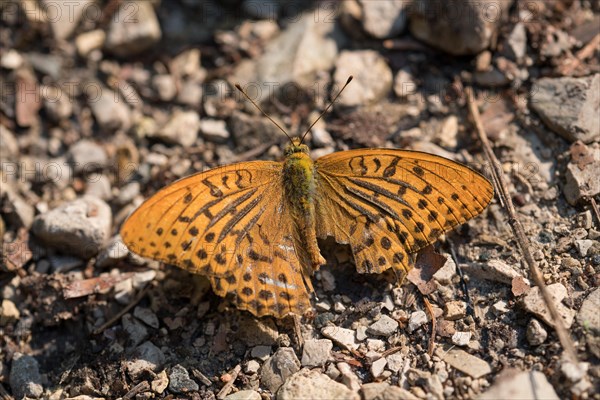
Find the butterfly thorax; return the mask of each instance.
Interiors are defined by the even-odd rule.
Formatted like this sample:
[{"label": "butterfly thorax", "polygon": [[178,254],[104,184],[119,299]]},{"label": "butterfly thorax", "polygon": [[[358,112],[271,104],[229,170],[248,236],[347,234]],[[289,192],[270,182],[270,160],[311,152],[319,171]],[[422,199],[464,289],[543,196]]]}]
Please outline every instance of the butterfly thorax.
[{"label": "butterfly thorax", "polygon": [[307,146],[299,143],[296,139],[286,147],[284,152],[286,157],[284,162],[282,175],[284,188],[286,192],[286,197],[290,202],[294,213],[299,216],[303,216],[314,215],[314,206],[313,202],[315,186],[314,162],[309,155]]},{"label": "butterfly thorax", "polygon": [[299,249],[306,249],[307,261],[314,270],[326,262],[319,252],[316,235],[315,202],[315,166],[313,161],[310,157],[308,147],[300,143],[299,139],[295,139],[285,149],[285,160],[283,164],[282,179],[286,198],[291,209],[297,231],[295,235]]}]

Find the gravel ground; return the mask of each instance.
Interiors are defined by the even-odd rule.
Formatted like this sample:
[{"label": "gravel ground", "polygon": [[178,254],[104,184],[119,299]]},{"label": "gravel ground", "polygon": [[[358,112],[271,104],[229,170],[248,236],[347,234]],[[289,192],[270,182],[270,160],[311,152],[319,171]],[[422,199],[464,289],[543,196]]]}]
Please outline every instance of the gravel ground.
[{"label": "gravel ground", "polygon": [[[102,398],[287,399],[401,399],[600,398],[600,221],[595,201],[600,201],[600,9],[595,1],[513,1],[506,0],[456,1],[454,8],[437,1],[366,1],[323,2],[226,0],[222,1],[25,0],[0,2],[0,235],[2,242],[0,329],[0,394],[1,398],[94,399]],[[473,86],[486,131],[506,177],[508,189],[538,265],[575,347],[579,363],[567,358],[551,317],[521,255],[505,210],[497,199],[478,217],[448,235],[416,260],[417,269],[402,286],[395,286],[393,274],[358,275],[349,249],[330,240],[319,243],[328,264],[314,275],[314,311],[297,318],[255,318],[212,293],[208,280],[177,268],[140,258],[126,249],[117,232],[125,219],[143,200],[174,180],[214,166],[257,159],[280,160],[286,139],[276,126],[236,92],[236,82],[292,135],[305,131],[351,74],[355,79],[314,129],[307,140],[314,158],[350,148],[387,147],[426,151],[463,162],[489,175],[490,167],[469,116],[464,87]]]}]

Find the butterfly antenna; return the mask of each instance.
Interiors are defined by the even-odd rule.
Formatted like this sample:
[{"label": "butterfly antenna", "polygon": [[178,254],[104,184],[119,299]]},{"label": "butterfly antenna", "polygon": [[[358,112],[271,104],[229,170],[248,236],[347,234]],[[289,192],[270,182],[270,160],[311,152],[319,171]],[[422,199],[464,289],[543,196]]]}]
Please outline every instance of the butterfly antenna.
[{"label": "butterfly antenna", "polygon": [[254,101],[249,97],[247,93],[243,90],[240,84],[236,83],[235,86],[246,98],[248,100],[266,117],[285,134],[288,139],[289,139],[293,144],[292,139],[286,131],[273,119]]},{"label": "butterfly antenna", "polygon": [[341,89],[325,109],[319,116],[310,126],[302,136],[300,143],[302,144],[306,136],[314,126],[332,106],[336,101],[348,84],[353,80],[353,76],[351,75],[350,75],[347,80],[343,87]]}]

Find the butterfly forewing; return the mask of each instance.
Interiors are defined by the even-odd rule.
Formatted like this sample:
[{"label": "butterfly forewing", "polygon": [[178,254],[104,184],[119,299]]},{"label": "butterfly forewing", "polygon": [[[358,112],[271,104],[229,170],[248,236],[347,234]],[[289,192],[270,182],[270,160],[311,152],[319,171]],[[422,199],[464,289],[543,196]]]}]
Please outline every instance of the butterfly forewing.
[{"label": "butterfly forewing", "polygon": [[351,244],[358,272],[380,272],[391,267],[402,277],[409,269],[407,253],[415,252],[433,242],[443,233],[481,213],[493,197],[493,187],[487,179],[469,168],[453,161],[426,153],[388,149],[367,149],[333,153],[316,160],[318,175],[316,199],[317,215],[331,215],[331,218],[318,218],[316,228],[319,237],[333,236],[338,242]]},{"label": "butterfly forewing", "polygon": [[257,315],[274,315],[280,317],[290,313],[300,313],[309,306],[308,291],[299,259],[306,257],[303,250],[298,248],[290,215],[282,198],[281,163],[258,161],[227,166],[196,174],[178,181],[160,191],[137,209],[127,220],[120,231],[124,242],[136,254],[175,265],[190,271],[208,276],[215,292],[220,296],[230,295],[239,308],[248,310]]}]

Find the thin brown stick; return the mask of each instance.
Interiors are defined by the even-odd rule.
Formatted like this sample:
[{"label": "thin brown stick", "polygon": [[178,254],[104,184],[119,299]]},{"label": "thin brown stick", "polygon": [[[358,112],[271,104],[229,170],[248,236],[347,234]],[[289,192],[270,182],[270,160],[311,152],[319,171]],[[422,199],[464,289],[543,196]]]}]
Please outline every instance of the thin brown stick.
[{"label": "thin brown stick", "polygon": [[239,364],[234,367],[230,374],[231,378],[223,387],[218,393],[216,397],[221,400],[222,399],[223,399],[228,395],[232,388],[234,383],[238,376],[241,370],[241,366]]},{"label": "thin brown stick", "polygon": [[293,314],[292,316],[295,334],[297,338],[298,348],[299,346],[299,351],[302,351],[304,344],[304,339],[302,335],[301,329],[300,318],[298,315]]},{"label": "thin brown stick", "polygon": [[150,384],[146,381],[142,381],[131,389],[130,391],[123,396],[123,400],[133,399],[135,396],[139,394],[150,390]]},{"label": "thin brown stick", "polygon": [[437,326],[437,321],[434,312],[433,308],[427,298],[423,297],[424,302],[425,306],[427,312],[430,316],[432,324],[431,327],[431,333],[430,337],[428,341],[428,354],[431,358],[433,355],[435,344],[435,337]]},{"label": "thin brown stick", "polygon": [[92,334],[96,335],[102,332],[113,324],[142,300],[143,298],[148,292],[152,284],[148,284],[138,295],[135,299],[121,310],[104,324],[98,328],[93,331],[92,330]]},{"label": "thin brown stick", "polygon": [[570,63],[566,65],[563,69],[563,74],[567,75],[571,73],[586,59],[593,55],[599,45],[600,47],[600,34],[598,34],[588,42],[581,50],[576,53],[575,58],[570,60]]},{"label": "thin brown stick", "polygon": [[491,165],[491,169],[492,175],[498,189],[498,195],[503,201],[509,220],[508,220],[524,259],[529,268],[531,276],[538,287],[554,321],[554,326],[560,341],[570,361],[577,365],[578,361],[574,345],[565,327],[552,298],[546,287],[543,277],[538,267],[531,254],[528,241],[521,223],[517,216],[515,209],[504,179],[504,175],[500,164],[493,151],[482,123],[477,104],[471,87],[466,87],[465,91],[467,98],[467,104],[469,112],[473,119],[478,136],[482,144],[485,154]]},{"label": "thin brown stick", "polygon": [[591,196],[589,199],[593,212],[595,215],[598,226],[600,226],[600,212],[597,204],[594,198],[594,197]]}]

